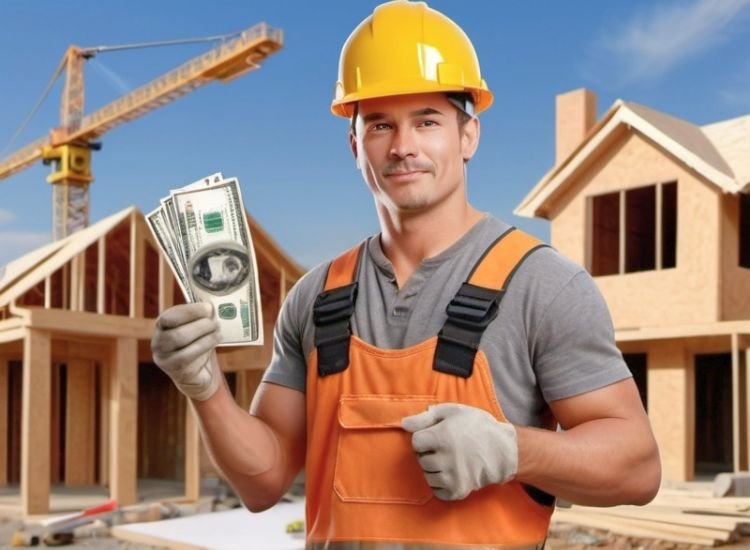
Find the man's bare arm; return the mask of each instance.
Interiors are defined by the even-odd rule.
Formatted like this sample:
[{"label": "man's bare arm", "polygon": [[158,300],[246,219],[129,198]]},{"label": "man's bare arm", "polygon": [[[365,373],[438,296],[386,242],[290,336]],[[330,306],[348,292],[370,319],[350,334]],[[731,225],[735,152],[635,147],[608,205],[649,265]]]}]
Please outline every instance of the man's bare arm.
[{"label": "man's bare arm", "polygon": [[600,506],[623,504],[644,504],[652,500],[658,490],[661,477],[661,468],[658,450],[649,422],[632,379],[628,379],[594,391],[550,403],[551,409],[564,431],[558,432],[529,428],[517,427],[519,467],[515,478],[573,503]]},{"label": "man's bare arm", "polygon": [[225,385],[207,401],[193,401],[193,405],[200,420],[201,432],[213,461],[238,494],[247,508],[255,513],[275,505],[288,489],[304,462],[305,446],[305,395],[301,392],[270,383],[262,383],[255,395],[250,413],[238,407]]}]

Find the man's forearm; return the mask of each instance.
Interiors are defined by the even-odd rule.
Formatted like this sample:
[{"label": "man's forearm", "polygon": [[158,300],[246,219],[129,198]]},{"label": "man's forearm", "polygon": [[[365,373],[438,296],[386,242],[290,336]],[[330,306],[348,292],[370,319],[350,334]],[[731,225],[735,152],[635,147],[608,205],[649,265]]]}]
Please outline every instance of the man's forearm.
[{"label": "man's forearm", "polygon": [[645,504],[654,497],[659,486],[661,474],[658,452],[649,428],[629,420],[617,418],[591,420],[564,432],[518,427],[517,432],[519,451],[519,468],[516,479],[574,503],[598,506],[607,506],[621,504]]},{"label": "man's forearm", "polygon": [[209,400],[192,402],[198,417],[202,435],[212,460],[238,494],[249,510],[258,512],[276,504],[292,482],[296,473],[291,471],[287,452],[272,429],[261,419],[248,413],[237,405],[226,387],[222,387]]}]

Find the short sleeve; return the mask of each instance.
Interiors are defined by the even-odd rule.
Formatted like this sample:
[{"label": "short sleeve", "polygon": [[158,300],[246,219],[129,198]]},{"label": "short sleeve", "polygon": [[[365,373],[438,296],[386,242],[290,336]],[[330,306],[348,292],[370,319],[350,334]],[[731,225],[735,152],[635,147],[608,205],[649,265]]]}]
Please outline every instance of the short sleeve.
[{"label": "short sleeve", "polygon": [[302,319],[300,315],[299,298],[299,285],[295,285],[285,299],[275,326],[273,336],[273,351],[271,361],[263,376],[263,382],[268,382],[280,385],[304,392],[306,381],[306,365],[302,342]]},{"label": "short sleeve", "polygon": [[603,387],[630,377],[630,372],[615,344],[613,324],[606,304],[594,281],[586,271],[578,271],[561,289],[547,307],[532,337],[532,353],[533,365],[542,394],[547,402],[567,398]]},{"label": "short sleeve", "polygon": [[306,385],[306,359],[313,347],[314,332],[312,324],[312,311],[315,298],[321,290],[328,270],[328,263],[323,263],[306,272],[289,292],[283,304],[274,328],[273,343],[273,351],[271,361],[263,376],[263,382],[270,382],[304,392]]}]

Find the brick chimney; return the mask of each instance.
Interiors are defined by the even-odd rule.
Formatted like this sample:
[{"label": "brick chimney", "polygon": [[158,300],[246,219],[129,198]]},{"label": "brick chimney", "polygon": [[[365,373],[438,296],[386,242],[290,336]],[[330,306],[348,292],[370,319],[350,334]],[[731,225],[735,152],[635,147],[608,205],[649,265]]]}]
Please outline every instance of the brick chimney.
[{"label": "brick chimney", "polygon": [[566,159],[570,154],[582,141],[587,132],[596,122],[597,99],[594,91],[582,88],[556,96],[556,157],[555,164],[558,165]]}]

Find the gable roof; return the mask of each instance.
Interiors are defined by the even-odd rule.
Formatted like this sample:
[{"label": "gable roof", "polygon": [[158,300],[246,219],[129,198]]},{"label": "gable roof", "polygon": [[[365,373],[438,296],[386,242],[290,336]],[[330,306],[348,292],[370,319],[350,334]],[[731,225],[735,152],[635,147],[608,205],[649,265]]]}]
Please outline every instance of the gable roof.
[{"label": "gable roof", "polygon": [[[108,233],[133,214],[143,219],[143,215],[136,207],[131,206],[63,239],[50,243],[30,252],[8,264],[0,275],[0,307],[4,306],[38,284]],[[257,255],[260,250],[266,255],[272,255],[271,260],[275,267],[282,268],[287,272],[288,279],[296,280],[306,271],[289,257],[249,214],[247,216]]]},{"label": "gable roof", "polygon": [[635,103],[617,100],[613,105],[588,133],[579,146],[563,161],[548,172],[524,198],[514,211],[516,215],[530,217],[546,217],[550,199],[565,187],[575,174],[599,151],[619,135],[623,128],[633,129],[658,145],[726,193],[736,193],[750,188],[750,115],[708,125],[701,127],[684,120]]},{"label": "gable roof", "polygon": [[130,216],[132,212],[136,211],[136,207],[129,207],[63,239],[54,242],[32,251],[7,265],[4,274],[0,280],[0,306],[4,306],[52,274],[74,257]]}]

